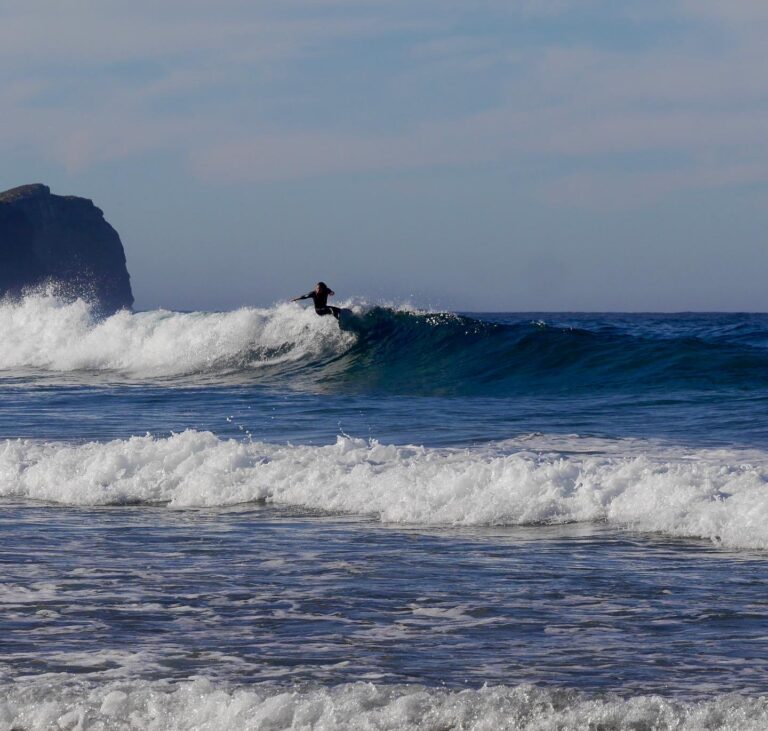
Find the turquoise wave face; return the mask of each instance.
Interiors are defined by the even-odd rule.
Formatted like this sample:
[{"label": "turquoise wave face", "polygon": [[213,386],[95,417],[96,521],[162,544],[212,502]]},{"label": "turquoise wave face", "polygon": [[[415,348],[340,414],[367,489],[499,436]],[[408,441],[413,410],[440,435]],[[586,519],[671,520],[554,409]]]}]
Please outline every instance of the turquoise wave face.
[{"label": "turquoise wave face", "polygon": [[132,383],[170,385],[251,385],[343,394],[503,397],[525,395],[629,394],[728,391],[762,391],[768,384],[768,315],[731,314],[673,315],[551,314],[512,313],[469,315],[424,312],[363,305],[347,310],[341,322],[288,303],[265,309],[245,308],[228,312],[177,312],[158,310],[99,318],[84,301],[65,302],[45,294],[0,303],[0,328],[4,338],[0,356],[0,381],[63,381],[77,384]]},{"label": "turquoise wave face", "polygon": [[449,314],[422,314],[375,307],[357,317],[348,327],[357,335],[353,344],[342,354],[305,363],[291,374],[299,377],[311,374],[313,382],[342,390],[429,395],[466,395],[505,396],[524,393],[634,392],[726,389],[753,390],[768,387],[768,318],[751,316],[746,323],[736,315],[656,317],[640,316],[555,316],[550,322],[519,315],[464,316]]}]

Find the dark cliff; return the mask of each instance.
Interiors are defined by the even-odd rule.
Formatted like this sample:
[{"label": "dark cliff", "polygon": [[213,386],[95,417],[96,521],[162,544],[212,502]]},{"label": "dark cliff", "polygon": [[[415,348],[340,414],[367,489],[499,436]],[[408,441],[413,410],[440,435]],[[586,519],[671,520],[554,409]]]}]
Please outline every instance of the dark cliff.
[{"label": "dark cliff", "polygon": [[0,295],[18,295],[25,289],[54,281],[66,296],[81,297],[95,303],[105,313],[132,307],[133,300],[123,247],[118,234],[104,218],[102,211],[89,200],[73,196],[54,196],[46,185],[36,184],[15,188],[0,194]]}]

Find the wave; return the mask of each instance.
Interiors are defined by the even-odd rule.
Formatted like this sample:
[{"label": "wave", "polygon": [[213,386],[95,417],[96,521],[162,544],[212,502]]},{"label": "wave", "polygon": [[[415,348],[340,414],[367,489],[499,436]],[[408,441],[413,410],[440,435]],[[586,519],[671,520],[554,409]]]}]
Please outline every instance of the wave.
[{"label": "wave", "polygon": [[99,318],[89,304],[82,300],[67,302],[50,293],[41,293],[16,301],[6,301],[0,305],[0,329],[3,333],[4,346],[0,351],[0,370],[36,369],[51,372],[104,371],[141,378],[165,377],[204,373],[224,373],[262,367],[289,366],[296,362],[306,363],[324,357],[336,355],[351,343],[353,337],[311,313],[286,304],[269,310],[248,308],[222,313],[182,313],[162,310],[134,313],[121,311],[108,318]]},{"label": "wave", "polygon": [[344,331],[331,317],[319,318],[311,311],[288,303],[267,309],[245,308],[223,313],[155,311],[132,313],[124,311],[100,320],[85,301],[65,302],[50,294],[43,293],[0,303],[0,327],[5,341],[0,353],[0,373],[97,374],[115,380],[181,379],[185,382],[204,381],[267,382],[290,386],[345,391],[437,395],[494,395],[655,390],[764,389],[768,384],[768,332],[764,321],[734,323],[650,320],[645,322],[595,319],[557,326],[520,317],[478,319],[449,313],[430,313],[358,304]]},{"label": "wave", "polygon": [[285,688],[233,687],[200,678],[177,684],[136,680],[99,685],[28,680],[0,685],[0,725],[31,731],[54,728],[103,729],[109,728],[184,729],[362,729],[500,729],[531,730],[592,728],[623,729],[754,731],[768,726],[768,698],[721,695],[705,700],[684,702],[647,694],[626,698],[615,696],[591,696],[574,691],[542,688],[526,685],[512,687],[500,686],[456,691],[414,686],[391,686],[361,682],[316,689]]},{"label": "wave", "polygon": [[473,449],[443,449],[387,445],[344,437],[327,446],[298,446],[220,439],[211,433],[191,430],[165,438],[149,436],[73,445],[13,439],[0,443],[0,497],[30,499],[70,505],[165,504],[173,508],[226,506],[258,501],[330,512],[371,516],[383,522],[429,526],[508,526],[574,523],[606,523],[620,529],[710,540],[723,547],[768,550],[768,453],[682,449],[626,440],[598,451],[595,440],[563,450],[556,439],[548,450],[542,442],[505,442]]}]

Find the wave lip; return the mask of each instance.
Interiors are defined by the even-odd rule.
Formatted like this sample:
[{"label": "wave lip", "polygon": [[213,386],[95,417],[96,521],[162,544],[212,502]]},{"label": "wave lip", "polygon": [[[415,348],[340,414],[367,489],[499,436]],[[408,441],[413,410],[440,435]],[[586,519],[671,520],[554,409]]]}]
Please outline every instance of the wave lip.
[{"label": "wave lip", "polygon": [[720,545],[740,549],[768,549],[768,454],[664,448],[648,444],[645,452],[637,445],[623,456],[608,449],[602,454],[523,449],[502,444],[476,449],[442,449],[387,445],[344,437],[327,446],[297,446],[219,439],[213,433],[190,430],[167,438],[143,437],[76,445],[13,439],[0,443],[0,497],[33,499],[71,505],[167,504],[171,507],[222,506],[259,501],[346,514],[372,515],[383,522],[431,526],[495,526],[604,522],[619,528],[679,537],[708,539]]},{"label": "wave lip", "polygon": [[302,728],[307,729],[469,729],[531,730],[593,728],[695,731],[706,729],[729,731],[758,731],[768,726],[768,699],[725,695],[702,701],[680,702],[656,696],[592,697],[569,690],[554,690],[525,685],[514,687],[497,686],[457,691],[431,689],[420,686],[390,686],[359,682],[328,688],[307,689],[231,688],[201,678],[174,685],[159,682],[137,681],[95,686],[77,684],[52,686],[40,681],[1,685],[0,722],[7,728],[21,727],[31,731],[54,728],[101,729],[107,728],[250,729]]}]

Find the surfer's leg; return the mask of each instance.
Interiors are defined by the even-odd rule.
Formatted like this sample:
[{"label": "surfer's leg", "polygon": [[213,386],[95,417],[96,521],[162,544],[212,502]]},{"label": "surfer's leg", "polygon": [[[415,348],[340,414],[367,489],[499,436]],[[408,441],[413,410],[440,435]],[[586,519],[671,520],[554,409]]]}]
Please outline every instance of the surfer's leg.
[{"label": "surfer's leg", "polygon": [[332,306],[329,306],[329,308],[334,317],[335,317],[338,321],[340,312],[340,308]]},{"label": "surfer's leg", "polygon": [[328,306],[320,307],[315,309],[316,314],[319,316],[323,316],[333,314],[332,310],[335,309]]}]

